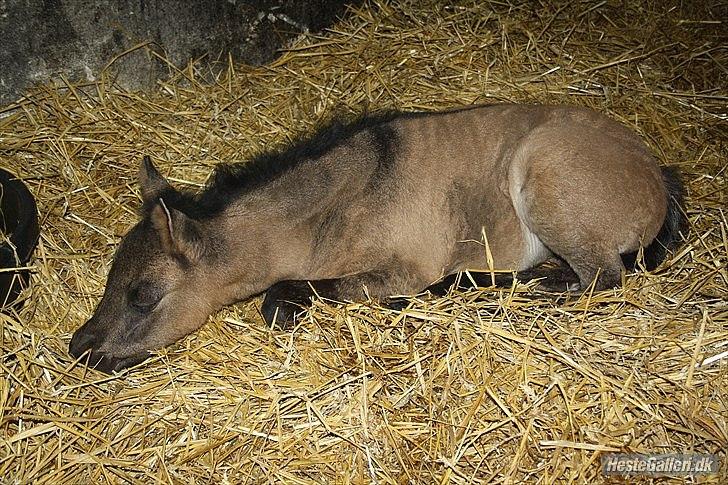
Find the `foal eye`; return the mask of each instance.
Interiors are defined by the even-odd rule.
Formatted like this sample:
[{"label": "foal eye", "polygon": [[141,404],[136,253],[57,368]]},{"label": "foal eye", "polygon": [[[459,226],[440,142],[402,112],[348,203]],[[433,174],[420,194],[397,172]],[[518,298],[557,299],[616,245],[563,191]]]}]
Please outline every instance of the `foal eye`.
[{"label": "foal eye", "polygon": [[131,289],[128,296],[128,300],[131,306],[137,310],[145,313],[153,310],[162,298],[164,296],[161,288],[152,284],[146,282],[142,282]]}]

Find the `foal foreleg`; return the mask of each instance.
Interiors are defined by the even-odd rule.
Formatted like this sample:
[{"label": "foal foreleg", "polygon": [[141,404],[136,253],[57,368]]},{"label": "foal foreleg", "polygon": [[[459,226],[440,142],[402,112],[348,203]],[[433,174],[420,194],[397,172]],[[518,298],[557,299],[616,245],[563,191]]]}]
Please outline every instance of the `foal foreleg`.
[{"label": "foal foreleg", "polygon": [[325,299],[340,301],[350,301],[361,300],[368,295],[373,298],[384,298],[395,294],[416,293],[428,284],[426,280],[408,265],[397,264],[388,267],[332,279],[325,279],[309,281],[303,280],[288,280],[277,283],[267,290],[261,310],[262,315],[267,323],[271,325],[275,323],[284,326],[294,321],[310,304],[312,299],[318,296]]}]

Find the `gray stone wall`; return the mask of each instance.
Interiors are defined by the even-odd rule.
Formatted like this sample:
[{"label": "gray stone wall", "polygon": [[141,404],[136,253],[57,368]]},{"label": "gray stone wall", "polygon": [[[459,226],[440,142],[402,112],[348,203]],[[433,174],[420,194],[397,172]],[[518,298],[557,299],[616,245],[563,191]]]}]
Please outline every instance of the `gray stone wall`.
[{"label": "gray stone wall", "polygon": [[236,61],[259,64],[272,60],[280,48],[294,36],[305,30],[317,31],[330,24],[345,11],[345,5],[358,2],[340,0],[91,0],[0,0],[0,106],[18,99],[29,86],[63,76],[71,81],[95,80],[112,59],[117,59],[108,69],[120,85],[129,89],[145,89],[151,87],[157,78],[167,76],[170,68],[144,48],[128,52],[131,48],[145,43],[156,52],[162,53],[178,67],[183,67],[189,60],[207,56],[208,60],[226,59],[229,52]]}]

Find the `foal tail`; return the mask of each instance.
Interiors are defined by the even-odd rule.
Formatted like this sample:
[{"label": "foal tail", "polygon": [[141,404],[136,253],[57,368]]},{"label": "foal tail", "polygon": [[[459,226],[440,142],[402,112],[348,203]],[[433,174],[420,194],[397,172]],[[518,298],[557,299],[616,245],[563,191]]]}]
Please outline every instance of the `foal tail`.
[{"label": "foal tail", "polygon": [[[643,248],[642,258],[645,269],[652,271],[664,260],[668,252],[674,250],[679,244],[686,232],[687,222],[684,203],[685,191],[678,172],[674,168],[664,166],[662,170],[662,177],[667,193],[667,212],[662,226],[654,240],[647,246]],[[639,261],[637,252],[622,254],[623,263],[628,270],[637,269]]]}]

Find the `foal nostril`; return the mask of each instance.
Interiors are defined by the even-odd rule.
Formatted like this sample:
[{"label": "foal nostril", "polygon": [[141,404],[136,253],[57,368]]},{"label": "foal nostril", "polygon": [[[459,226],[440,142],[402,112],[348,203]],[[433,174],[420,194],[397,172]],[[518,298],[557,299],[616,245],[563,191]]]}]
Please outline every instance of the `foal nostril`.
[{"label": "foal nostril", "polygon": [[82,329],[78,329],[73,335],[69,345],[69,352],[73,357],[78,358],[86,351],[92,349],[95,342],[95,337],[93,334],[87,333]]}]

